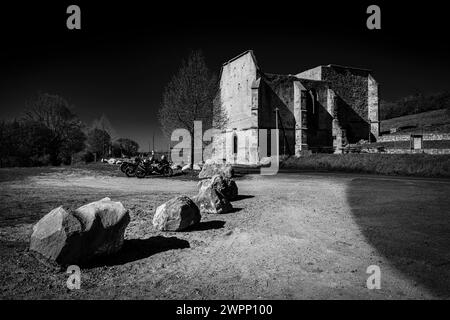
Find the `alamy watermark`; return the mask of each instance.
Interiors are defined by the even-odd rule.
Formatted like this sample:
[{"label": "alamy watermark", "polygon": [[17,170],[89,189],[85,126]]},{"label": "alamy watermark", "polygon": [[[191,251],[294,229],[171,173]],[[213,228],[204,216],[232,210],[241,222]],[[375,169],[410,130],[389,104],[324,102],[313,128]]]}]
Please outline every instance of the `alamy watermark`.
[{"label": "alamy watermark", "polygon": [[77,5],[71,5],[67,7],[66,13],[71,15],[67,18],[66,23],[66,25],[69,30],[75,30],[73,29],[80,30],[81,28],[81,10],[79,6]]},{"label": "alamy watermark", "polygon": [[369,30],[377,30],[381,29],[381,10],[379,6],[375,5],[371,5],[367,8],[366,13],[371,15],[367,18],[366,25]]},{"label": "alamy watermark", "polygon": [[371,275],[367,278],[366,285],[369,290],[377,289],[381,289],[381,270],[379,266],[375,265],[372,265],[367,268],[366,273]]},{"label": "alamy watermark", "polygon": [[[249,141],[250,137],[238,138],[237,132],[226,132],[213,128],[206,130],[203,134],[201,121],[194,121],[194,129],[193,138],[187,129],[180,128],[173,131],[171,137],[171,141],[178,142],[171,150],[171,158],[174,163],[190,163],[192,150],[192,138],[194,149],[194,163],[199,163],[209,159],[217,161],[236,163],[244,163],[249,162],[250,157],[257,157],[259,159],[268,158],[268,129],[257,129],[257,138],[253,136],[253,141]],[[279,129],[270,129],[270,166],[260,168],[261,175],[274,175],[278,173],[279,167]],[[205,147],[204,142],[210,142]],[[254,160],[255,163],[259,161]]]},{"label": "alamy watermark", "polygon": [[71,290],[80,289],[81,287],[81,271],[78,265],[72,265],[67,268],[66,274],[67,273],[71,275],[67,278],[66,284],[67,288]]},{"label": "alamy watermark", "polygon": [[[71,5],[67,7],[66,13],[71,15],[66,19],[66,25],[69,30],[81,30],[81,8],[77,5]],[[367,18],[366,25],[369,30],[377,30],[381,29],[381,8],[377,5],[371,5],[367,7],[366,13],[371,15]]]}]

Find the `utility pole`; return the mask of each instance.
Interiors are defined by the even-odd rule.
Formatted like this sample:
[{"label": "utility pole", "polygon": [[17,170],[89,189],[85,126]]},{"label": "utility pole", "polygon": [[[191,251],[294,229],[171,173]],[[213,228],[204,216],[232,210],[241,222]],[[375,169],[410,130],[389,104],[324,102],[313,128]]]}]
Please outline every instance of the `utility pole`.
[{"label": "utility pole", "polygon": [[279,155],[279,137],[278,118],[278,114],[279,108],[277,107],[275,108],[276,122],[276,144],[277,148],[276,150],[277,158]]},{"label": "utility pole", "polygon": [[152,149],[154,152],[155,148],[155,143],[154,138],[155,140],[155,135],[153,131],[153,138],[152,147],[153,147]]}]

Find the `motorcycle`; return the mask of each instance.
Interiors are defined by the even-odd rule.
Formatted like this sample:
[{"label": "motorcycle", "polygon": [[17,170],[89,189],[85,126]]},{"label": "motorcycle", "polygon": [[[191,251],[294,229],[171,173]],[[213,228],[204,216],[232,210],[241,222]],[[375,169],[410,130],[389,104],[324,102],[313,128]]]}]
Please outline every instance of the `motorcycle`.
[{"label": "motorcycle", "polygon": [[171,167],[169,162],[161,163],[151,163],[151,162],[147,160],[142,162],[138,165],[138,166],[135,172],[135,176],[138,178],[143,178],[147,176],[147,175],[156,174],[162,175],[166,177],[173,175],[173,171]]},{"label": "motorcycle", "polygon": [[120,165],[120,171],[124,173],[126,173],[126,170],[129,164],[131,164],[131,162],[125,161]]},{"label": "motorcycle", "polygon": [[140,158],[136,158],[134,163],[128,162],[125,168],[125,173],[127,176],[128,177],[134,177],[137,169],[140,164],[142,161],[142,159]]}]

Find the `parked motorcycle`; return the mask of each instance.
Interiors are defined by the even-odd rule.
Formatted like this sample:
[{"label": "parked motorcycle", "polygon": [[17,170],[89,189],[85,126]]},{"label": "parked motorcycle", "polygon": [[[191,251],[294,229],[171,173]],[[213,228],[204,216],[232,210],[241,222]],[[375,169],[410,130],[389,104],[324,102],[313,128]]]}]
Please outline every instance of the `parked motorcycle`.
[{"label": "parked motorcycle", "polygon": [[131,162],[125,161],[120,165],[120,170],[124,173],[126,173],[126,170],[129,164],[131,164]]},{"label": "parked motorcycle", "polygon": [[173,175],[173,171],[168,162],[162,163],[151,163],[150,161],[146,160],[145,160],[138,165],[134,175],[138,178],[143,178],[147,176],[147,175],[156,174],[162,175],[167,177]]},{"label": "parked motorcycle", "polygon": [[[142,159],[140,158],[136,158],[134,162],[135,163],[128,162],[125,168],[125,173],[127,176],[128,177],[134,177],[137,169],[139,165],[142,161]],[[122,168],[121,169],[122,171]]]}]

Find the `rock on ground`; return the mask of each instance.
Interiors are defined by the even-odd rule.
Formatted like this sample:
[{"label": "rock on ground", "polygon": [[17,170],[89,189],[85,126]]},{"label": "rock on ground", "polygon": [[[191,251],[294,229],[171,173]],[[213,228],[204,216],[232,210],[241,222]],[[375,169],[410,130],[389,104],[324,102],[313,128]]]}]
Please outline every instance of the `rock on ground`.
[{"label": "rock on ground", "polygon": [[81,221],[85,233],[87,230],[86,239],[88,241],[89,253],[96,255],[106,255],[119,251],[123,243],[125,229],[130,221],[130,217],[128,212],[120,202],[112,202],[109,198],[105,198],[99,201],[90,203],[79,208],[72,214]]},{"label": "rock on ground", "polygon": [[221,192],[216,189],[216,187],[220,187],[220,184],[215,181],[221,182],[224,179],[218,174],[215,179],[212,179],[199,182],[199,190],[198,195],[193,198],[193,200],[199,208],[201,213],[214,214],[221,214],[229,212],[233,209],[232,205],[229,201]]},{"label": "rock on ground", "polygon": [[191,226],[199,223],[201,219],[201,215],[199,209],[195,203],[187,196],[179,196],[174,198],[159,206],[156,210],[153,220],[153,226],[157,229],[163,231],[181,231]]},{"label": "rock on ground", "polygon": [[200,191],[203,185],[207,186],[205,185],[211,184],[211,185],[215,190],[223,195],[227,200],[231,201],[236,199],[238,195],[238,188],[236,182],[232,179],[223,177],[222,175],[215,175],[209,180],[203,180],[198,183],[198,187]]},{"label": "rock on ground", "polygon": [[218,174],[223,176],[227,178],[232,178],[234,175],[234,171],[231,165],[229,164],[207,163],[205,163],[200,173],[199,174],[199,178],[201,179],[208,178],[212,178],[213,176]]},{"label": "rock on ground", "polygon": [[61,207],[55,209],[41,219],[33,228],[33,233],[31,237],[30,246],[31,251],[37,252],[50,261],[63,265],[73,264],[85,262],[95,257],[114,253],[120,250],[123,243],[125,230],[130,220],[129,213],[120,202],[113,202],[109,198],[105,198],[99,201],[88,204],[79,208],[73,212],[68,212]]}]

